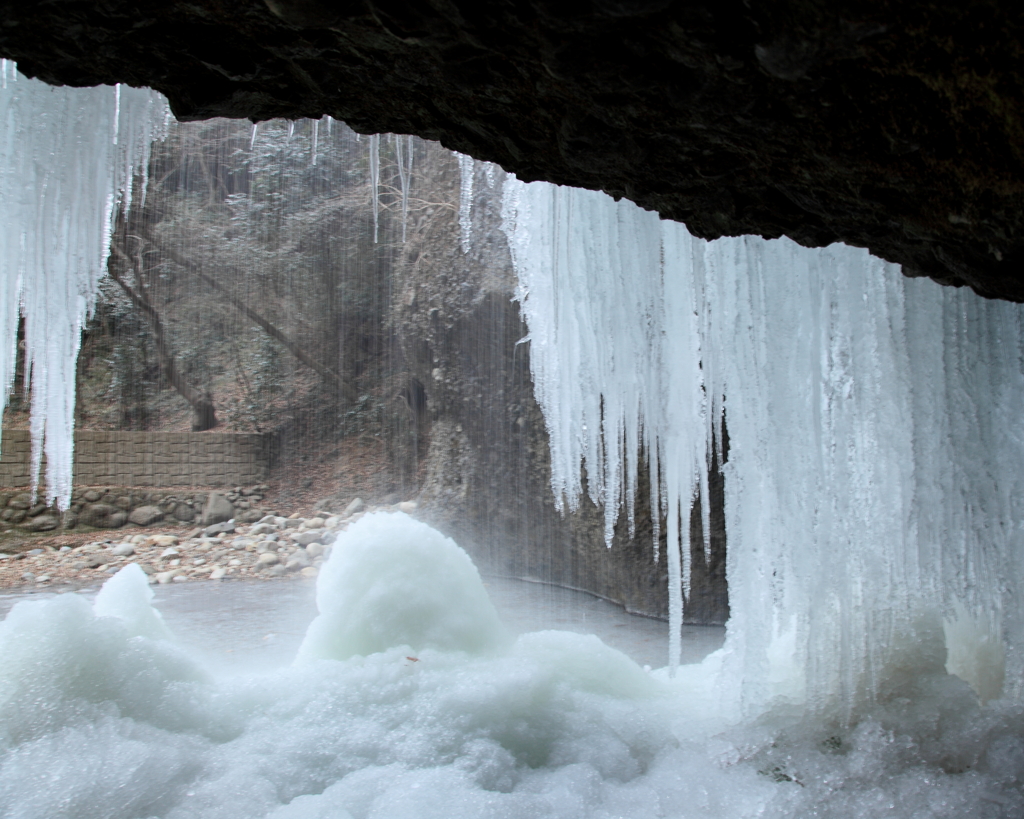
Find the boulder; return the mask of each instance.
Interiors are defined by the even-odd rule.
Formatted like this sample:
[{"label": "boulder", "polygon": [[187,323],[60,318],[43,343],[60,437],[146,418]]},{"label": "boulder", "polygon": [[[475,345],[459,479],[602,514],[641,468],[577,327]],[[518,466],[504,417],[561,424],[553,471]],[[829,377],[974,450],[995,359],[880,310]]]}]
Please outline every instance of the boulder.
[{"label": "boulder", "polygon": [[148,505],[139,507],[132,511],[128,516],[128,521],[134,524],[142,526],[149,526],[162,520],[164,516],[162,511],[158,507]]},{"label": "boulder", "polygon": [[111,515],[108,522],[108,528],[119,528],[125,525],[128,519],[128,513],[124,511],[118,511]]},{"label": "boulder", "polygon": [[201,525],[206,526],[230,520],[234,517],[235,511],[234,507],[228,499],[223,495],[217,492],[211,492],[208,496],[199,521]]},{"label": "boulder", "polygon": [[83,525],[98,528],[107,528],[111,526],[110,522],[113,516],[121,512],[115,506],[96,502],[98,503],[88,503],[83,506],[79,516],[79,522]]},{"label": "boulder", "polygon": [[173,514],[178,521],[185,523],[193,521],[195,516],[195,513],[193,509],[185,503],[179,503],[174,507]]},{"label": "boulder", "polygon": [[22,523],[21,528],[27,531],[39,532],[52,530],[58,528],[60,521],[56,515],[39,515]]}]

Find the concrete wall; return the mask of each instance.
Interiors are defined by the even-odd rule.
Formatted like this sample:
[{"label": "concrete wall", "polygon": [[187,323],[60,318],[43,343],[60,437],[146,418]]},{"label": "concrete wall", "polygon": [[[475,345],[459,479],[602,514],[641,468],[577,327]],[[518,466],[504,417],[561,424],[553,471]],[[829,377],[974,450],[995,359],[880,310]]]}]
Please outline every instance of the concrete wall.
[{"label": "concrete wall", "polygon": [[[266,480],[274,455],[274,437],[266,434],[78,431],[75,436],[74,484],[82,486],[224,486],[249,485]],[[26,430],[4,430],[0,455],[0,487],[21,487],[30,485],[30,433]]]}]

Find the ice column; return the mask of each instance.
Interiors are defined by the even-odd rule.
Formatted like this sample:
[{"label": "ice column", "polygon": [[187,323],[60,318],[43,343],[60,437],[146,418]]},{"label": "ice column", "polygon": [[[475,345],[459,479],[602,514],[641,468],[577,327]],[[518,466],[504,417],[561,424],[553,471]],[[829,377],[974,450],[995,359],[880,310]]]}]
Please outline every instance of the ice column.
[{"label": "ice column", "polygon": [[[662,465],[656,495],[667,510],[674,661],[685,585],[689,509],[695,492],[704,492],[714,430],[727,418],[731,452],[725,468],[731,618],[720,691],[737,716],[787,701],[846,719],[898,675],[943,668],[943,621],[967,612],[969,627],[946,629],[947,635],[993,635],[1006,655],[1005,694],[1021,695],[1023,618],[1018,579],[1024,575],[1024,417],[1022,308],[926,281],[905,279],[897,268],[852,247],[807,250],[790,242],[739,238],[708,243],[691,237],[682,226],[601,194],[509,179],[504,190],[504,216],[531,341],[531,367],[551,439],[553,488],[558,502],[573,509],[582,491],[581,466],[594,499],[604,504],[608,536],[622,502],[633,495],[640,444]],[[951,658],[993,667],[966,670],[997,690],[1002,670],[990,647],[948,646]]]},{"label": "ice column", "polygon": [[16,74],[14,63],[0,60],[0,119],[3,135],[0,150],[0,311],[0,385],[5,403],[12,383],[19,312],[25,317],[26,367],[31,368],[33,461],[35,475],[44,453],[47,461],[45,498],[67,507],[71,489],[76,363],[82,325],[94,303],[97,281],[104,274],[114,212],[119,200],[129,195],[133,173],[145,172],[151,142],[163,134],[169,113],[164,98],[155,92],[126,87],[56,88]]}]

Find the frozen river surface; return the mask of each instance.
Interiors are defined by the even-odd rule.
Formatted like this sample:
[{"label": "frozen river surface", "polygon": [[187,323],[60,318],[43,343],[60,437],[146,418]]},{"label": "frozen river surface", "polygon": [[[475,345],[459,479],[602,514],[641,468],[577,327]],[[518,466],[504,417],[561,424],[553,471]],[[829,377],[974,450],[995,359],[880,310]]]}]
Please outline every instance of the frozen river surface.
[{"label": "frozen river surface", "polygon": [[[292,661],[308,626],[316,614],[314,581],[299,580],[278,582],[212,581],[154,587],[154,603],[179,641],[203,657],[204,662],[223,671],[243,671],[284,665]],[[665,665],[668,651],[668,626],[664,621],[628,614],[621,607],[589,594],[535,582],[484,576],[484,583],[504,625],[516,634],[552,629],[597,635],[604,643],[625,653],[638,663],[656,668]],[[725,628],[711,626],[683,626],[683,663],[698,662],[723,644]],[[13,592],[0,595],[0,617],[4,617],[15,603],[24,599],[43,599],[57,596],[57,592]],[[99,589],[89,589],[78,592],[91,600]]]}]

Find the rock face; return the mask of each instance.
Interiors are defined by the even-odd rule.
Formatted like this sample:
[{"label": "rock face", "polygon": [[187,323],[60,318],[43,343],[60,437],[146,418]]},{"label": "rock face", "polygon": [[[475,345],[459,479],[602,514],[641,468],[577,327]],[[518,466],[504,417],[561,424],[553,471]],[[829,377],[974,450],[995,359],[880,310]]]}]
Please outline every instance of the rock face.
[{"label": "rock face", "polygon": [[0,0],[0,55],[17,60],[22,71],[52,83],[87,85],[120,81],[160,89],[180,118],[334,116],[365,132],[415,133],[512,170],[522,178],[600,189],[686,223],[699,237],[748,234],[787,236],[812,247],[842,240],[904,265],[905,272],[972,287],[985,295],[1024,301],[1024,61],[1024,19],[1012,4],[878,0],[826,3],[650,0],[459,4],[269,0],[226,4],[209,0],[18,3]]}]

